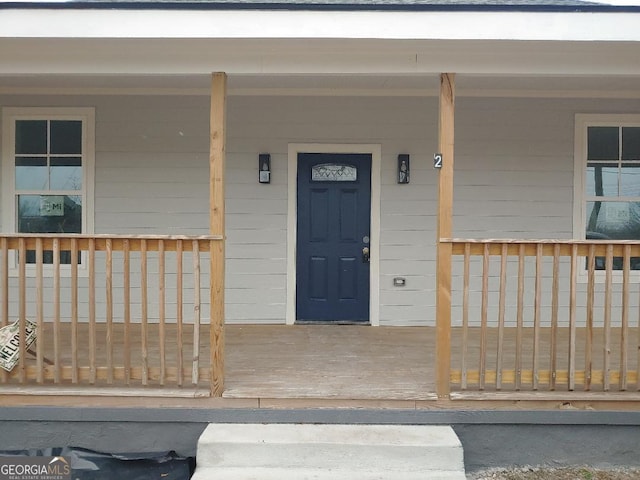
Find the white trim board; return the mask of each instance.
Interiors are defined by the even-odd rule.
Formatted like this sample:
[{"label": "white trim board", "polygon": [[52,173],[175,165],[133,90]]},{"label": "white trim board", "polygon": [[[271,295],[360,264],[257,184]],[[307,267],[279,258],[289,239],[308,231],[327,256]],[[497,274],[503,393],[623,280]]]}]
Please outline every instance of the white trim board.
[{"label": "white trim board", "polygon": [[[82,95],[105,96],[119,95],[136,96],[210,96],[210,89],[202,88],[180,88],[108,87],[101,88],[83,87],[24,87],[0,86],[0,95],[45,95],[78,96]],[[436,89],[385,89],[347,88],[341,89],[329,88],[232,88],[227,91],[227,96],[277,96],[281,97],[294,96],[334,97],[338,96],[369,97],[414,97],[418,98],[427,97],[433,98],[438,97],[439,93]],[[545,90],[525,89],[521,90],[481,89],[462,89],[456,92],[456,97],[501,98],[559,98],[566,99],[570,98],[605,99],[640,99],[640,90]]]},{"label": "white trim board", "polygon": [[151,39],[156,38],[283,39],[330,39],[334,38],[355,39],[427,40],[437,39],[468,40],[491,40],[610,41],[640,41],[638,23],[640,13],[626,12],[461,12],[307,11],[223,10],[204,11],[173,10],[76,10],[26,9],[4,9],[0,18],[0,38],[130,38]]},{"label": "white trim board", "polygon": [[299,153],[357,153],[370,154],[372,159],[371,172],[371,209],[370,240],[371,257],[370,266],[370,310],[369,317],[371,326],[379,326],[380,322],[380,200],[381,184],[381,144],[349,144],[293,143],[288,145],[288,200],[287,223],[287,291],[286,324],[291,325],[295,323],[296,315],[296,256],[297,222],[297,159]]}]

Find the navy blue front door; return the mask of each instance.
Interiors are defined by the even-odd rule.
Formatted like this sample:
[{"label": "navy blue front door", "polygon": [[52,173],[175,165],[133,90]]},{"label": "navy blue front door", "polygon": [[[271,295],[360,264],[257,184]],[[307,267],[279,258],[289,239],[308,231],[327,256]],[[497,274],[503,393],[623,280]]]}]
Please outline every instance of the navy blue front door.
[{"label": "navy blue front door", "polygon": [[298,158],[297,195],[297,282],[296,319],[304,321],[330,321],[369,322],[369,251],[371,188],[371,154],[331,154],[299,153]]}]

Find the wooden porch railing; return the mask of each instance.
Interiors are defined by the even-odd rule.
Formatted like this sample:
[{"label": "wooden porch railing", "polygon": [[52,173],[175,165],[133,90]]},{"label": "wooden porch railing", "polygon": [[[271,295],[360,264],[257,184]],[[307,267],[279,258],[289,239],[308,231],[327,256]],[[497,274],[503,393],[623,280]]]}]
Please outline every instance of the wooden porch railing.
[{"label": "wooden porch railing", "polygon": [[[0,235],[0,327],[17,321],[19,326],[18,362],[10,372],[0,369],[0,385],[82,386],[164,388],[211,387],[214,377],[222,375],[214,361],[214,347],[210,347],[209,334],[218,327],[210,318],[210,305],[213,301],[210,277],[213,248],[222,237],[206,236],[44,235]],[[32,325],[36,328],[36,342],[29,348],[24,340]]]},{"label": "wooden porch railing", "polygon": [[452,268],[451,391],[565,391],[603,392],[640,390],[640,354],[640,304],[637,271],[640,266],[640,243],[628,241],[570,241],[472,240],[444,239],[443,243],[451,245],[453,260]]}]

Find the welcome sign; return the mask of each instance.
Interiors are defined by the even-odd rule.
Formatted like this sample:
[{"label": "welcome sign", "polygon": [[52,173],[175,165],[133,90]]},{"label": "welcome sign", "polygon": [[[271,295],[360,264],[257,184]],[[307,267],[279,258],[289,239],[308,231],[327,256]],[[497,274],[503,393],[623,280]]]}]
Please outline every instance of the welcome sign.
[{"label": "welcome sign", "polygon": [[[0,367],[7,371],[11,371],[15,366],[19,359],[20,348],[19,327],[19,320],[0,329]],[[36,325],[28,320],[25,320],[25,326],[26,344],[25,351],[32,345],[36,338]]]}]

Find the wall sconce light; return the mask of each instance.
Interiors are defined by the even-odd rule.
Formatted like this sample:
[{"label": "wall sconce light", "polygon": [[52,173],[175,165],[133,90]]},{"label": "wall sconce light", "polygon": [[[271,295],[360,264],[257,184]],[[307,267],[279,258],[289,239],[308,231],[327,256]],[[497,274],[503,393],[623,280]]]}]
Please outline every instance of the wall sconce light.
[{"label": "wall sconce light", "polygon": [[266,183],[266,184],[270,183],[270,175],[271,171],[270,164],[270,154],[259,154],[259,183]]},{"label": "wall sconce light", "polygon": [[397,183],[402,184],[408,184],[410,181],[410,156],[407,154],[398,154],[398,178]]}]

